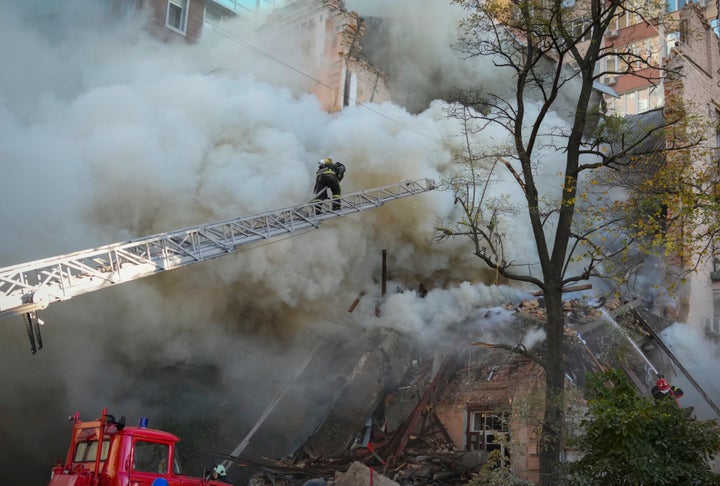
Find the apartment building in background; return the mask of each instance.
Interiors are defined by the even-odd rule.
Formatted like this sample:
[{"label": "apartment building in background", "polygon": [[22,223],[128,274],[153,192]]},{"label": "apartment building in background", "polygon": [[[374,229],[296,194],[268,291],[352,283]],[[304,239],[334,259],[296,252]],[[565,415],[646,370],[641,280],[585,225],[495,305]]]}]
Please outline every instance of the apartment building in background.
[{"label": "apartment building in background", "polygon": [[[666,153],[666,163],[693,166],[704,169],[718,168],[720,140],[720,76],[720,42],[716,20],[717,6],[700,3],[679,4],[671,0],[661,20],[646,22],[636,16],[625,15],[616,21],[615,29],[608,31],[605,39],[606,47],[616,47],[617,52],[631,52],[651,59],[651,67],[639,66],[636,71],[617,55],[607,58],[607,70],[619,73],[605,75],[601,81],[615,90],[615,96],[605,96],[609,114],[638,117],[654,117],[658,110],[666,115],[684,114],[693,117],[695,127],[707,125],[708,131],[704,135],[705,141],[688,154]],[[720,252],[715,249],[715,255],[703,262],[690,274],[674,309],[667,317],[704,330],[715,342],[720,339]],[[673,136],[684,129],[679,127],[665,139],[665,148],[673,145]],[[674,261],[670,258],[670,262],[689,269],[696,264],[692,261]],[[667,69],[668,73],[661,70],[660,66]]]},{"label": "apartment building in background", "polygon": [[237,17],[252,17],[262,14],[287,2],[289,0],[112,0],[113,12],[118,15],[144,15],[147,22],[146,26],[147,32],[153,39],[165,44],[176,42],[196,43],[202,35],[203,30],[210,29],[226,20]]},{"label": "apartment building in background", "polygon": [[[686,114],[693,117],[695,126],[707,126],[703,144],[691,151],[690,163],[705,170],[720,167],[720,97],[720,40],[712,23],[707,20],[704,9],[694,3],[681,9],[677,14],[678,35],[674,37],[673,47],[663,62],[670,69],[679,71],[678,75],[668,75],[664,81],[665,112]],[[714,255],[689,277],[688,283],[690,290],[681,310],[686,322],[704,327],[707,335],[717,343],[720,337],[720,250],[720,244],[714,244]],[[673,153],[666,155],[673,164]],[[668,133],[668,144],[673,142]]]},{"label": "apartment building in background", "polygon": [[[621,115],[636,114],[664,106],[665,92],[663,85],[662,74],[658,68],[672,55],[676,47],[690,33],[687,28],[687,19],[681,19],[680,12],[685,6],[694,6],[706,20],[707,26],[698,27],[704,31],[718,35],[717,3],[704,0],[694,3],[683,0],[667,0],[666,11],[657,13],[653,18],[644,18],[637,14],[628,12],[618,17],[607,31],[605,38],[605,47],[621,52],[631,52],[650,59],[651,68],[639,64],[628,66],[627,61],[620,56],[610,56],[605,59],[605,66],[601,66],[608,74],[601,79],[602,83],[613,88],[617,96],[605,96],[609,113]],[[708,40],[708,49],[712,48]]]},{"label": "apartment building in background", "polygon": [[[268,51],[268,57],[274,57],[303,72],[310,81],[308,90],[318,98],[326,112],[340,111],[345,107],[364,103],[390,101],[390,96],[385,81],[385,74],[370,63],[362,53],[360,43],[365,27],[364,21],[356,12],[347,10],[343,0],[113,0],[115,11],[120,14],[143,15],[147,18],[146,32],[156,41],[165,45],[177,42],[194,43],[199,41],[204,31],[215,30],[224,35],[222,24],[231,19],[261,15],[267,20],[260,31],[265,41],[258,49],[263,50],[269,44],[281,45],[284,39],[291,39],[299,45],[308,63],[296,59],[281,59],[281,55]],[[238,49],[248,48],[238,44]]]}]

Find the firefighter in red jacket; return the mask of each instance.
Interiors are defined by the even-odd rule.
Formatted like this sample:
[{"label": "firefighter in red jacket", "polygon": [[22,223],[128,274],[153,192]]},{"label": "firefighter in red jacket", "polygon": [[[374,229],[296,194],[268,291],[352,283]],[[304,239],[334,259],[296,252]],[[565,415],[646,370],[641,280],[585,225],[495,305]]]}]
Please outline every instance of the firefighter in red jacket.
[{"label": "firefighter in red jacket", "polygon": [[320,202],[328,199],[328,190],[331,191],[333,200],[332,209],[337,210],[341,209],[340,199],[341,195],[340,183],[344,177],[345,167],[342,163],[338,162],[333,163],[332,158],[324,158],[319,161],[316,173],[316,181],[314,189],[314,197],[313,202]]},{"label": "firefighter in red jacket", "polygon": [[679,387],[671,385],[665,379],[664,375],[659,374],[655,385],[652,387],[651,392],[654,398],[658,399],[662,399],[668,397],[672,397],[676,399],[682,397],[684,393]]}]

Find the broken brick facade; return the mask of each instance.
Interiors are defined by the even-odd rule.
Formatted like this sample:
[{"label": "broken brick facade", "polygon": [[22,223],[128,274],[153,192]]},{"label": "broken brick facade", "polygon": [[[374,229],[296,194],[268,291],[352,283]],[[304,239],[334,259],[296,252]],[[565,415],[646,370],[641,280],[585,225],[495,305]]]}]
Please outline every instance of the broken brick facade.
[{"label": "broken brick facade", "polygon": [[[308,89],[320,102],[326,112],[335,112],[347,107],[368,103],[383,103],[391,100],[384,73],[372,65],[363,55],[360,42],[365,30],[365,22],[357,12],[347,10],[342,0],[300,0],[289,2],[269,2],[276,5],[285,4],[269,15],[262,31],[269,42],[281,48],[289,43],[297,43],[304,60],[286,60],[313,81]],[[146,18],[146,31],[154,39],[163,44],[178,42],[194,43],[200,40],[204,28],[210,28],[217,19],[234,17],[238,14],[218,2],[207,0],[113,0],[113,7],[118,13],[141,12]]]},{"label": "broken brick facade", "polygon": [[[443,390],[442,396],[434,406],[434,412],[445,427],[457,450],[479,450],[481,460],[486,460],[488,453],[498,449],[509,462],[513,475],[534,482],[539,481],[539,459],[537,446],[538,434],[542,418],[542,399],[544,391],[544,375],[542,369],[532,361],[517,358],[504,351],[490,354],[495,358],[485,360],[480,364],[469,356],[469,366],[459,369]],[[470,354],[482,351],[470,349]]]},{"label": "broken brick facade", "polygon": [[299,39],[305,55],[309,56],[310,75],[315,81],[310,90],[317,98],[326,112],[335,112],[347,107],[370,102],[381,103],[391,100],[385,81],[385,75],[366,60],[360,46],[360,40],[364,34],[365,24],[357,12],[347,10],[343,2],[338,0],[299,0],[277,10],[268,18],[267,24],[273,26],[271,34],[277,38],[284,35],[290,38]]}]

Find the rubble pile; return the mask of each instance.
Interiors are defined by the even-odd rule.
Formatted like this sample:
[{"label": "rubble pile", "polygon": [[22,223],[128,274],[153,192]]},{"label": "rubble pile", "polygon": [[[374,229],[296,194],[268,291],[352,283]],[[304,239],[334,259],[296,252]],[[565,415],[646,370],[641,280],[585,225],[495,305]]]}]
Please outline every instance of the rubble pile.
[{"label": "rubble pile", "polygon": [[[435,374],[431,375],[432,367],[424,362],[409,370],[407,375],[412,386],[404,382],[396,392],[388,394],[379,408],[383,418],[359,431],[348,448],[341,454],[333,457],[311,456],[301,450],[295,456],[276,460],[265,458],[261,461],[245,461],[244,465],[255,468],[259,471],[252,478],[252,486],[270,485],[302,485],[311,480],[321,480],[329,484],[348,484],[346,479],[341,481],[350,470],[361,465],[374,474],[378,474],[396,484],[407,485],[421,484],[452,485],[466,483],[485,461],[485,451],[458,451],[438,418],[434,413],[431,405],[458,368],[458,357],[446,358]],[[404,400],[403,396],[411,387],[413,400]],[[396,418],[401,412],[405,413],[401,422]],[[387,433],[388,424],[394,429]],[[368,484],[369,476],[361,484]]]},{"label": "rubble pile", "polygon": [[[453,447],[420,437],[413,437],[392,466],[383,460],[372,449],[358,448],[340,457],[296,460],[286,459],[276,460],[265,458],[261,461],[247,461],[244,465],[256,468],[258,471],[248,483],[252,486],[263,486],[268,485],[279,486],[304,485],[309,481],[336,486],[358,484],[381,484],[377,477],[381,476],[391,484],[406,486],[421,484],[425,485],[450,486],[467,483],[479,469],[478,452],[456,451]],[[348,481],[347,475],[357,476],[356,469],[363,469],[367,471],[360,480],[354,482]],[[368,482],[370,473],[374,474],[372,483]]]},{"label": "rubble pile", "polygon": [[[445,486],[465,484],[486,473],[495,454],[521,478],[536,477],[539,469],[533,428],[540,423],[544,379],[542,367],[527,356],[528,351],[523,344],[502,344],[492,332],[479,336],[496,342],[471,342],[468,328],[458,322],[455,338],[447,340],[466,344],[450,353],[418,353],[411,336],[388,330],[377,332],[363,345],[357,339],[343,354],[355,351],[356,365],[347,380],[335,380],[331,386],[333,401],[299,447],[280,459],[263,458],[251,460],[231,459],[246,466],[252,486],[285,486],[426,485]],[[563,305],[567,318],[565,355],[569,385],[582,390],[585,374],[603,369],[607,365],[601,350],[618,324],[610,323],[608,312],[623,307],[621,303],[568,298]],[[516,317],[502,327],[507,343],[522,343],[523,337],[543,328],[545,309],[542,296],[506,306]],[[329,368],[318,365],[312,373],[320,374]],[[623,368],[633,373],[632,363],[624,361]],[[498,312],[491,309],[484,315],[488,320]],[[539,342],[534,352],[542,354],[543,343]]]}]

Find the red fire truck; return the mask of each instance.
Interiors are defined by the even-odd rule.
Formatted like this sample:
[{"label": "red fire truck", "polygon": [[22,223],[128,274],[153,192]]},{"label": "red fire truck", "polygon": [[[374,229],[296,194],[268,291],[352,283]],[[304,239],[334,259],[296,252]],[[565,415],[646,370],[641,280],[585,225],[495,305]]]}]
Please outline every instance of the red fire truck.
[{"label": "red fire truck", "polygon": [[81,421],[77,412],[71,419],[73,423],[72,436],[64,464],[58,464],[53,468],[49,486],[227,486],[227,483],[183,475],[179,462],[177,450],[178,437],[170,433],[147,428],[147,418],[141,418],[137,426],[125,426],[125,417],[117,418],[108,414],[105,408],[100,419],[93,421]]}]

